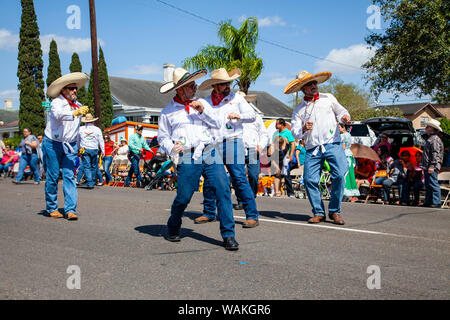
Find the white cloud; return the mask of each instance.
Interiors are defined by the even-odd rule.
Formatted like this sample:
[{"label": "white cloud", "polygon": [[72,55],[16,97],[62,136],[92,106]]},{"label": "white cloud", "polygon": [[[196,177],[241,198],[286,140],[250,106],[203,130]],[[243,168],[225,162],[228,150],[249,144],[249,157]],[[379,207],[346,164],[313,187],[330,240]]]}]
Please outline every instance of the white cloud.
[{"label": "white cloud", "polygon": [[[56,42],[58,47],[58,51],[61,52],[71,53],[76,52],[78,53],[83,52],[90,51],[91,47],[91,42],[90,38],[75,38],[60,36],[53,34],[49,34],[45,35],[40,35],[41,47],[44,54],[48,54],[51,40],[54,39]],[[5,29],[0,29],[0,50],[17,50],[19,41],[19,34],[12,34],[9,30]],[[103,46],[104,45],[104,41],[100,39],[99,44]]]},{"label": "white cloud", "polygon": [[[52,39],[56,41],[58,49],[58,52],[63,52],[70,53],[77,52],[77,53],[89,51],[91,50],[91,38],[74,38],[59,36],[52,34],[40,36],[41,46],[44,54],[48,54],[49,50],[50,43]],[[104,41],[100,39],[99,41],[99,45],[104,46]]]},{"label": "white cloud", "polygon": [[18,44],[19,38],[18,34],[13,34],[9,31],[5,29],[0,29],[0,50],[11,50],[16,49],[18,48]]},{"label": "white cloud", "polygon": [[268,83],[272,86],[279,86],[283,87],[287,85],[289,82],[295,78],[295,75],[289,76],[284,75],[279,73],[269,73],[265,75],[265,76],[270,79]]},{"label": "white cloud", "polygon": [[362,72],[361,65],[368,61],[373,56],[375,52],[374,48],[368,46],[364,44],[357,44],[351,46],[347,48],[336,49],[332,49],[325,59],[327,60],[320,60],[316,62],[316,72],[321,71],[327,70],[331,71],[335,73],[348,74],[357,74]]},{"label": "white cloud", "polygon": [[[270,16],[266,17],[257,17],[258,21],[258,26],[261,27],[281,26],[286,26],[286,23],[281,17],[277,16]],[[247,15],[241,15],[238,19],[238,21],[242,23],[243,21],[247,19]]]},{"label": "white cloud", "polygon": [[15,89],[9,89],[11,90],[6,90],[0,91],[0,99],[4,99],[9,98],[14,100],[19,98],[19,91]]},{"label": "white cloud", "polygon": [[138,75],[142,76],[147,75],[160,75],[163,73],[162,66],[160,65],[155,64],[152,64],[148,65],[136,65],[128,69],[119,72],[119,74],[126,75]]}]

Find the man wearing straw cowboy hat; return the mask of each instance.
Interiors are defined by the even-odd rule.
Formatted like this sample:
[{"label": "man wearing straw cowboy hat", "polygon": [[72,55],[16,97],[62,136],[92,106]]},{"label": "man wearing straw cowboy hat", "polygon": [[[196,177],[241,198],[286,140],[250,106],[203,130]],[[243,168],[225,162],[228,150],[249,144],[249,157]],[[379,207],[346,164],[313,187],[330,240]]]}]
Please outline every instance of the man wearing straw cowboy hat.
[{"label": "man wearing straw cowboy hat", "polygon": [[318,223],[325,220],[325,210],[319,189],[319,183],[322,165],[325,159],[331,167],[332,190],[329,205],[329,216],[334,224],[343,225],[344,221],[341,216],[341,201],[343,196],[345,181],[345,176],[348,170],[348,165],[344,151],[340,144],[340,139],[339,123],[346,123],[351,120],[349,113],[337,100],[332,94],[319,93],[317,84],[327,81],[331,76],[331,72],[323,72],[313,75],[303,70],[298,76],[285,87],[284,94],[290,94],[301,90],[304,94],[304,99],[294,110],[292,116],[291,130],[294,137],[305,140],[306,154],[304,170],[304,182],[314,217],[308,220],[309,223]]},{"label": "man wearing straw cowboy hat", "polygon": [[175,91],[176,95],[172,100],[162,111],[160,116],[158,134],[158,141],[161,147],[168,155],[181,157],[177,169],[178,183],[177,194],[171,206],[171,215],[167,223],[168,229],[167,240],[174,242],[180,241],[180,232],[182,221],[182,216],[194,193],[198,188],[200,178],[202,174],[214,190],[215,199],[217,199],[221,235],[225,249],[230,250],[238,250],[238,244],[235,239],[235,226],[232,208],[231,197],[227,176],[222,162],[217,159],[210,128],[218,128],[222,125],[209,103],[202,99],[195,99],[197,87],[194,81],[206,75],[206,70],[197,71],[192,74],[181,68],[176,68],[173,73],[173,81],[166,83],[160,88],[160,93],[165,94]]},{"label": "man wearing straw cowboy hat", "polygon": [[426,126],[425,130],[426,142],[424,146],[421,164],[420,165],[424,172],[426,194],[423,206],[426,207],[439,208],[441,205],[441,193],[438,179],[438,175],[443,162],[444,148],[442,140],[438,135],[438,133],[443,131],[440,126],[440,122],[434,119],[432,119],[424,125]]},{"label": "man wearing straw cowboy hat", "polygon": [[95,184],[98,169],[99,155],[99,147],[101,152],[100,156],[104,155],[105,151],[103,135],[101,129],[94,125],[94,122],[99,119],[94,117],[89,113],[84,117],[80,120],[86,124],[80,128],[79,133],[78,143],[80,148],[85,149],[81,157],[81,165],[83,165],[86,180],[88,189],[93,189]]},{"label": "man wearing straw cowboy hat", "polygon": [[74,169],[78,148],[77,144],[80,124],[80,116],[85,115],[88,111],[88,106],[82,106],[77,100],[77,90],[85,85],[88,79],[86,74],[79,72],[75,72],[63,76],[55,80],[47,89],[47,95],[53,98],[51,105],[51,109],[45,131],[45,135],[42,145],[44,165],[46,172],[45,194],[46,200],[46,211],[50,217],[57,218],[61,218],[65,216],[58,211],[57,194],[58,178],[62,169],[64,198],[64,212],[67,219],[72,220],[77,220],[77,191],[74,174]]},{"label": "man wearing straw cowboy hat", "polygon": [[[242,227],[246,228],[252,228],[259,225],[258,218],[259,214],[256,207],[255,197],[246,176],[245,165],[245,152],[243,140],[243,123],[251,123],[255,121],[256,117],[256,113],[241,94],[237,94],[231,91],[230,86],[232,81],[240,77],[241,73],[240,69],[234,69],[228,72],[224,68],[220,68],[211,72],[211,78],[205,81],[199,86],[199,90],[205,90],[213,87],[211,95],[205,98],[208,103],[213,106],[222,121],[222,126],[218,129],[212,130],[215,141],[219,148],[224,163],[231,177],[231,181],[234,189],[243,207],[246,214],[246,220]],[[213,195],[207,182],[204,187],[204,215],[196,219],[194,223],[203,223],[215,220],[215,205]]]}]

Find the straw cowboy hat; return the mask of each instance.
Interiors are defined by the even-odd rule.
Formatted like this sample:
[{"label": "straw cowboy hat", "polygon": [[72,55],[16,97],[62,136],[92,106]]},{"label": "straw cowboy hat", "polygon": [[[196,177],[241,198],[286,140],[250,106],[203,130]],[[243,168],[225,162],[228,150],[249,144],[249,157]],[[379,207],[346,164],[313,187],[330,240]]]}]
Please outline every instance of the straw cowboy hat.
[{"label": "straw cowboy hat", "polygon": [[164,94],[181,87],[198,79],[206,75],[207,71],[204,69],[202,69],[191,74],[189,72],[182,68],[176,68],[173,72],[173,81],[167,82],[162,85],[160,89],[160,93]]},{"label": "straw cowboy hat", "polygon": [[50,97],[55,98],[60,95],[61,90],[66,86],[70,84],[75,83],[78,89],[79,89],[85,85],[85,84],[88,80],[89,79],[87,74],[80,72],[73,72],[60,77],[51,83],[47,90],[47,95]]},{"label": "straw cowboy hat", "polygon": [[98,117],[96,118],[95,119],[91,113],[87,113],[86,116],[82,117],[81,121],[86,123],[95,122],[97,119],[98,121]]},{"label": "straw cowboy hat", "polygon": [[425,123],[425,127],[429,126],[434,128],[437,129],[437,130],[442,132],[443,131],[441,127],[440,126],[440,122],[438,120],[432,119],[431,120]]},{"label": "straw cowboy hat", "polygon": [[300,91],[304,85],[312,81],[317,81],[317,83],[322,83],[326,81],[331,77],[332,73],[328,71],[323,72],[312,75],[312,74],[306,71],[301,71],[297,77],[293,80],[285,87],[284,92],[285,94],[289,94],[295,92]]},{"label": "straw cowboy hat", "polygon": [[246,95],[245,92],[241,91],[238,91],[237,93],[243,96],[248,103],[251,103],[256,101],[257,97],[256,95]]},{"label": "straw cowboy hat", "polygon": [[228,73],[225,68],[220,68],[211,72],[211,78],[207,80],[206,80],[200,85],[198,89],[201,90],[205,90],[209,88],[213,85],[218,83],[229,82],[233,81],[241,76],[241,70],[238,68],[231,70]]}]

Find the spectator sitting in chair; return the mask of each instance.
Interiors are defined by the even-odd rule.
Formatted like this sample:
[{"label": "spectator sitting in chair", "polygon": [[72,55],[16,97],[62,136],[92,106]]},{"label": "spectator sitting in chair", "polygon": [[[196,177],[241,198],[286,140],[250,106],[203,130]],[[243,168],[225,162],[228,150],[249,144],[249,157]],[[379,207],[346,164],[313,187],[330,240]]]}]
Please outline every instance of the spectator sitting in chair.
[{"label": "spectator sitting in chair", "polygon": [[422,159],[422,153],[418,151],[415,155],[416,163],[415,167],[412,163],[408,163],[407,176],[403,189],[403,193],[402,202],[406,205],[410,205],[410,192],[411,186],[413,189],[413,196],[414,194],[412,205],[416,207],[419,203],[420,191],[424,186],[424,173],[422,168],[420,168],[420,164]]},{"label": "spectator sitting in chair", "polygon": [[3,152],[3,156],[0,163],[0,178],[2,173],[4,173],[5,178],[6,177],[8,173],[9,168],[13,167],[15,162],[14,159],[16,157],[15,152],[11,149],[9,145],[8,144],[5,148]]},{"label": "spectator sitting in chair", "polygon": [[400,159],[398,159],[393,162],[389,160],[388,172],[389,172],[387,177],[377,177],[375,183],[378,185],[382,185],[383,195],[383,201],[386,202],[391,203],[390,194],[390,190],[393,184],[398,185],[399,193],[399,197],[401,200],[403,195],[402,192],[406,177],[408,163],[410,163],[410,153],[405,150],[400,155]]},{"label": "spectator sitting in chair", "polygon": [[355,178],[357,183],[358,189],[359,191],[360,186],[364,183],[369,184],[369,186],[372,181],[372,178],[376,171],[377,170],[373,161],[369,159],[362,158],[358,158],[357,161],[355,169]]}]

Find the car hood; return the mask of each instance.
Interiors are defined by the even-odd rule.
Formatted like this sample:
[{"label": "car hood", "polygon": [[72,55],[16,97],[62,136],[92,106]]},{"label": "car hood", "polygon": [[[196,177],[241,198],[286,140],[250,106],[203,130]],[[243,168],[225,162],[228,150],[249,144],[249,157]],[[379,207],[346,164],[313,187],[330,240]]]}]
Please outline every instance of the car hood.
[{"label": "car hood", "polygon": [[373,118],[369,118],[360,122],[366,124],[378,135],[382,133],[388,134],[414,134],[415,130],[411,121],[407,119],[402,118],[388,117],[377,117]]}]

